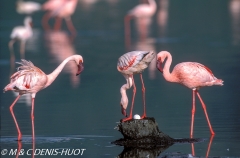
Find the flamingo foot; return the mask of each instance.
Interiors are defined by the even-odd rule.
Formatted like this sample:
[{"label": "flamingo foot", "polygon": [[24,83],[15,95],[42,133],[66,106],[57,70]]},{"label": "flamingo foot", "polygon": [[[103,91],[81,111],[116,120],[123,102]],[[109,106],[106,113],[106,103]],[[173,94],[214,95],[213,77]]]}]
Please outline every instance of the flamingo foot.
[{"label": "flamingo foot", "polygon": [[132,116],[130,116],[126,118],[120,120],[121,122],[125,122],[129,120],[132,120]]},{"label": "flamingo foot", "polygon": [[141,119],[143,119],[147,117],[146,114],[143,114],[141,117]]}]

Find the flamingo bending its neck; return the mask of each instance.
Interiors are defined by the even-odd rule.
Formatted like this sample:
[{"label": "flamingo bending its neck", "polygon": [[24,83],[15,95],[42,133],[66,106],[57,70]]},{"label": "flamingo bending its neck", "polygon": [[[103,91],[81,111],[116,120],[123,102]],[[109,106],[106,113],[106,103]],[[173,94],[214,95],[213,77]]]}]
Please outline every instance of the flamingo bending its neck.
[{"label": "flamingo bending its neck", "polygon": [[69,62],[70,61],[75,61],[78,67],[78,71],[76,75],[79,75],[83,70],[83,60],[82,56],[78,55],[74,55],[65,59],[51,74],[47,75],[40,69],[38,67],[34,66],[32,62],[22,59],[22,62],[17,63],[22,65],[19,67],[17,72],[13,74],[10,78],[11,79],[9,84],[3,89],[4,92],[9,90],[14,91],[19,93],[18,97],[15,100],[10,107],[10,111],[14,120],[18,133],[18,141],[20,141],[22,137],[22,135],[19,127],[14,114],[13,111],[13,107],[19,98],[24,94],[30,93],[32,98],[32,109],[31,113],[32,127],[32,135],[33,135],[32,139],[35,140],[34,125],[34,100],[37,92],[49,86],[56,78],[62,70],[64,68],[65,64]]},{"label": "flamingo bending its neck", "polygon": [[[118,60],[117,68],[119,72],[121,72],[125,78],[127,82],[127,83],[123,85],[120,89],[121,96],[122,96],[120,104],[121,105],[122,113],[122,114],[128,118],[121,119],[122,122],[133,119],[132,118],[132,114],[135,96],[136,91],[136,87],[134,81],[133,75],[139,73],[142,84],[143,105],[144,110],[142,117],[141,116],[142,119],[146,117],[145,95],[145,89],[143,80],[142,75],[143,70],[147,68],[150,63],[154,58],[157,55],[152,51],[133,51],[125,54],[121,56]],[[130,115],[127,117],[126,109],[128,105],[128,98],[126,92],[126,90],[131,88],[133,85],[133,93],[132,104],[130,112]]]},{"label": "flamingo bending its neck", "polygon": [[[191,128],[190,135],[192,138],[193,134],[194,115],[195,113],[195,95],[197,94],[198,97],[201,103],[208,123],[211,134],[213,135],[215,134],[213,130],[207,113],[206,106],[203,101],[198,91],[200,87],[216,85],[218,85],[222,86],[223,84],[223,80],[219,79],[217,79],[209,68],[199,63],[195,62],[183,62],[176,65],[173,69],[171,73],[169,71],[172,61],[172,57],[170,53],[166,51],[162,51],[157,54],[157,67],[159,71],[163,73],[163,76],[167,81],[179,83],[191,89],[192,89],[193,93],[192,112]],[[162,65],[165,60],[166,58],[166,62],[164,66],[163,68]]]}]

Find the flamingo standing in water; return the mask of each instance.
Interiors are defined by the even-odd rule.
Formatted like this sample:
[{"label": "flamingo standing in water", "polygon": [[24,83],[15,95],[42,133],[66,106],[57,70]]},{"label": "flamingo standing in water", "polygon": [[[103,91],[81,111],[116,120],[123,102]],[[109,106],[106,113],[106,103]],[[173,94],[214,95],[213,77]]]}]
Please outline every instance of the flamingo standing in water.
[{"label": "flamingo standing in water", "polygon": [[[142,117],[141,116],[142,119],[146,117],[145,95],[145,89],[143,80],[142,75],[143,70],[147,68],[150,63],[154,58],[157,55],[152,51],[133,51],[125,54],[121,56],[118,60],[117,68],[119,72],[121,72],[125,78],[127,82],[127,83],[122,86],[120,90],[121,95],[122,97],[120,102],[122,114],[128,118],[121,119],[122,122],[133,119],[132,118],[132,114],[134,102],[135,95],[136,91],[136,87],[134,81],[133,75],[139,73],[142,84],[143,105],[144,111]],[[126,90],[131,88],[133,85],[133,95],[131,108],[129,117],[127,117],[126,111],[126,109],[128,105],[128,98],[126,92]]]},{"label": "flamingo standing in water", "polygon": [[46,13],[43,18],[43,24],[45,27],[47,22],[51,16],[56,17],[56,20],[54,28],[55,30],[59,30],[61,26],[61,21],[63,18],[66,22],[68,28],[71,33],[75,36],[76,34],[76,30],[72,22],[71,17],[71,16],[75,11],[77,4],[78,0],[51,0],[47,2],[43,5],[43,9],[46,10],[47,10],[51,13]]},{"label": "flamingo standing in water", "polygon": [[33,140],[35,140],[34,125],[34,103],[35,97],[37,92],[49,86],[56,78],[62,70],[64,68],[65,64],[69,62],[70,61],[75,61],[78,67],[78,70],[76,75],[79,75],[83,70],[83,59],[81,55],[74,55],[65,59],[51,74],[47,75],[40,69],[38,67],[34,66],[32,62],[22,59],[22,61],[23,62],[17,63],[22,65],[19,67],[17,72],[13,74],[10,78],[11,79],[9,84],[3,89],[4,92],[9,90],[14,91],[19,93],[18,97],[15,100],[10,107],[10,111],[14,120],[18,133],[18,141],[20,141],[22,137],[22,135],[19,127],[14,114],[13,111],[13,107],[19,98],[24,94],[30,93],[32,97],[32,109],[31,114],[32,126],[32,130]]},{"label": "flamingo standing in water", "polygon": [[[217,79],[209,68],[199,63],[195,62],[183,62],[178,64],[173,68],[172,73],[169,72],[170,66],[172,62],[172,57],[170,53],[166,51],[162,51],[157,54],[157,67],[160,72],[162,72],[165,79],[170,82],[174,82],[179,83],[191,89],[193,93],[192,112],[191,128],[190,135],[192,138],[193,134],[194,115],[195,113],[195,95],[197,94],[198,97],[202,105],[211,133],[213,136],[215,134],[213,130],[207,113],[206,106],[203,101],[198,91],[200,87],[216,85],[218,85],[222,86],[223,84],[223,80],[219,79]],[[165,60],[166,58],[166,62],[164,66],[163,68],[162,65]]]},{"label": "flamingo standing in water", "polygon": [[32,31],[32,21],[31,17],[26,17],[24,20],[24,26],[18,26],[13,29],[11,34],[10,37],[11,39],[9,43],[9,47],[11,55],[11,61],[14,61],[15,59],[13,48],[13,44],[14,44],[16,40],[20,40],[20,54],[22,59],[26,58],[25,57],[25,45],[27,40],[32,37],[33,32]]},{"label": "flamingo standing in water", "polygon": [[155,0],[148,0],[148,4],[140,4],[136,6],[128,12],[124,19],[125,31],[125,45],[128,47],[130,44],[130,34],[131,36],[130,27],[130,20],[133,18],[148,18],[152,17],[155,13],[157,8],[157,4],[156,4]]}]

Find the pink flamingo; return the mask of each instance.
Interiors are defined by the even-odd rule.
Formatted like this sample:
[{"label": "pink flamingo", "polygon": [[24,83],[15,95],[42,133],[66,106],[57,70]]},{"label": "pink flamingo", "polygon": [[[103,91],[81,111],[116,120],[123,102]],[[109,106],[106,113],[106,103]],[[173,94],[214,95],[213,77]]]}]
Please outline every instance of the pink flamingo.
[{"label": "pink flamingo", "polygon": [[[216,85],[218,85],[222,86],[223,84],[223,80],[219,79],[217,79],[209,68],[199,63],[193,62],[183,62],[176,65],[172,71],[172,73],[169,72],[170,66],[172,62],[172,57],[170,53],[166,51],[162,51],[157,54],[157,67],[160,72],[162,72],[165,79],[170,82],[174,82],[179,83],[191,89],[192,89],[193,93],[192,114],[191,127],[190,135],[192,138],[193,134],[194,115],[195,113],[195,95],[197,94],[198,97],[202,105],[211,133],[213,136],[215,134],[213,130],[207,113],[206,106],[203,101],[198,91],[200,87]],[[162,67],[163,61],[167,58],[164,68]]]},{"label": "pink flamingo", "polygon": [[128,12],[124,19],[125,31],[125,45],[128,47],[130,44],[130,34],[131,36],[130,29],[130,20],[133,18],[147,18],[151,17],[155,14],[157,6],[155,0],[148,0],[148,3],[150,4],[140,4],[136,6]]},{"label": "pink flamingo", "polygon": [[10,36],[11,39],[9,43],[9,47],[11,55],[11,61],[14,61],[15,59],[13,48],[13,44],[14,44],[16,40],[20,40],[20,52],[21,58],[25,58],[25,54],[24,56],[25,50],[25,44],[28,39],[32,37],[33,32],[32,31],[32,21],[31,17],[26,17],[24,20],[24,26],[20,26],[14,27]]},{"label": "pink flamingo", "polygon": [[[134,102],[135,95],[136,91],[136,87],[134,81],[133,75],[139,73],[142,84],[142,88],[143,104],[144,111],[142,117],[141,116],[142,119],[146,117],[145,97],[145,89],[143,80],[142,75],[143,70],[147,68],[150,63],[154,58],[157,55],[152,51],[133,51],[125,54],[121,56],[118,60],[117,68],[119,72],[121,72],[127,81],[127,83],[122,86],[120,90],[121,95],[122,97],[120,102],[122,114],[128,118],[121,119],[122,122],[133,119],[132,118],[132,114]],[[133,84],[133,95],[131,108],[129,117],[127,117],[126,111],[126,109],[128,105],[128,98],[126,92],[126,90],[131,88],[132,86]]]},{"label": "pink flamingo", "polygon": [[18,133],[18,141],[20,141],[22,137],[22,135],[19,127],[14,114],[13,111],[13,107],[19,98],[24,94],[30,93],[32,97],[32,109],[31,113],[32,127],[33,140],[35,140],[34,125],[34,103],[35,97],[37,92],[49,86],[56,78],[62,70],[67,62],[71,61],[75,61],[78,67],[78,70],[76,75],[79,75],[83,70],[83,60],[82,56],[78,55],[74,55],[65,59],[51,74],[47,75],[40,69],[38,67],[34,66],[32,62],[22,59],[22,61],[23,62],[17,63],[22,65],[19,67],[17,72],[13,74],[10,78],[11,79],[9,84],[3,89],[4,92],[9,90],[14,91],[19,93],[18,97],[15,100],[10,107],[10,111],[14,120]]},{"label": "pink flamingo", "polygon": [[56,21],[54,28],[55,30],[59,30],[61,26],[61,19],[63,18],[66,22],[68,28],[73,35],[76,35],[76,30],[72,22],[71,17],[71,16],[75,11],[77,4],[78,0],[51,0],[47,2],[43,5],[43,9],[46,10],[47,10],[51,13],[46,13],[43,18],[43,24],[45,27],[48,20],[49,20],[50,16],[56,17],[57,18]]}]

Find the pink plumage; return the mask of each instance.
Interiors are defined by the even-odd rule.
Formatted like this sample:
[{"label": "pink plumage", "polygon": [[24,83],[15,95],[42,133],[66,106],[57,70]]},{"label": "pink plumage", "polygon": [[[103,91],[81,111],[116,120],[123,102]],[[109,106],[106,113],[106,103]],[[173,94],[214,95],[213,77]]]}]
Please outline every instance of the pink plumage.
[{"label": "pink plumage", "polygon": [[[170,53],[166,51],[162,51],[157,54],[157,67],[160,72],[162,72],[165,79],[170,82],[174,82],[179,83],[193,90],[193,101],[192,118],[190,135],[192,138],[193,134],[193,125],[195,109],[195,94],[197,94],[199,98],[205,113],[210,130],[211,134],[213,135],[214,133],[209,120],[205,105],[199,94],[198,89],[201,87],[207,86],[218,85],[222,86],[223,85],[223,81],[221,79],[217,79],[209,68],[199,63],[195,62],[183,62],[176,65],[173,69],[171,73],[169,71],[172,61],[172,57]],[[165,60],[166,58],[166,62],[163,68],[162,64]]]},{"label": "pink plumage", "polygon": [[75,61],[78,67],[78,70],[77,75],[79,75],[83,70],[83,60],[82,56],[78,55],[72,55],[64,60],[51,74],[47,75],[40,69],[33,64],[32,62],[22,59],[22,61],[18,63],[22,66],[18,67],[18,71],[11,76],[10,79],[10,83],[3,89],[4,93],[6,91],[14,91],[19,93],[19,95],[15,100],[10,107],[10,111],[14,120],[16,127],[18,131],[18,140],[20,141],[22,136],[21,132],[13,112],[13,107],[19,98],[23,95],[28,93],[31,94],[32,98],[32,112],[31,110],[32,127],[33,139],[35,139],[34,127],[34,123],[33,118],[34,120],[34,113],[33,115],[34,109],[34,101],[36,93],[41,90],[49,86],[56,78],[62,70],[67,62],[71,61]]},{"label": "pink plumage", "polygon": [[134,102],[135,95],[136,91],[136,87],[134,82],[133,75],[139,73],[140,75],[141,80],[142,84],[143,100],[144,113],[141,118],[145,118],[146,116],[145,97],[145,89],[143,80],[142,75],[143,70],[147,68],[150,63],[154,58],[156,55],[154,52],[150,51],[131,51],[133,52],[129,52],[121,56],[118,61],[117,67],[118,71],[122,73],[125,78],[127,82],[127,83],[122,86],[120,90],[120,92],[122,96],[120,104],[121,106],[122,114],[125,116],[127,116],[126,111],[126,109],[128,105],[128,98],[126,92],[126,90],[131,88],[133,85],[133,93],[132,104],[130,112],[130,115],[126,118],[122,119],[123,122],[128,120],[132,119],[132,114]]}]

